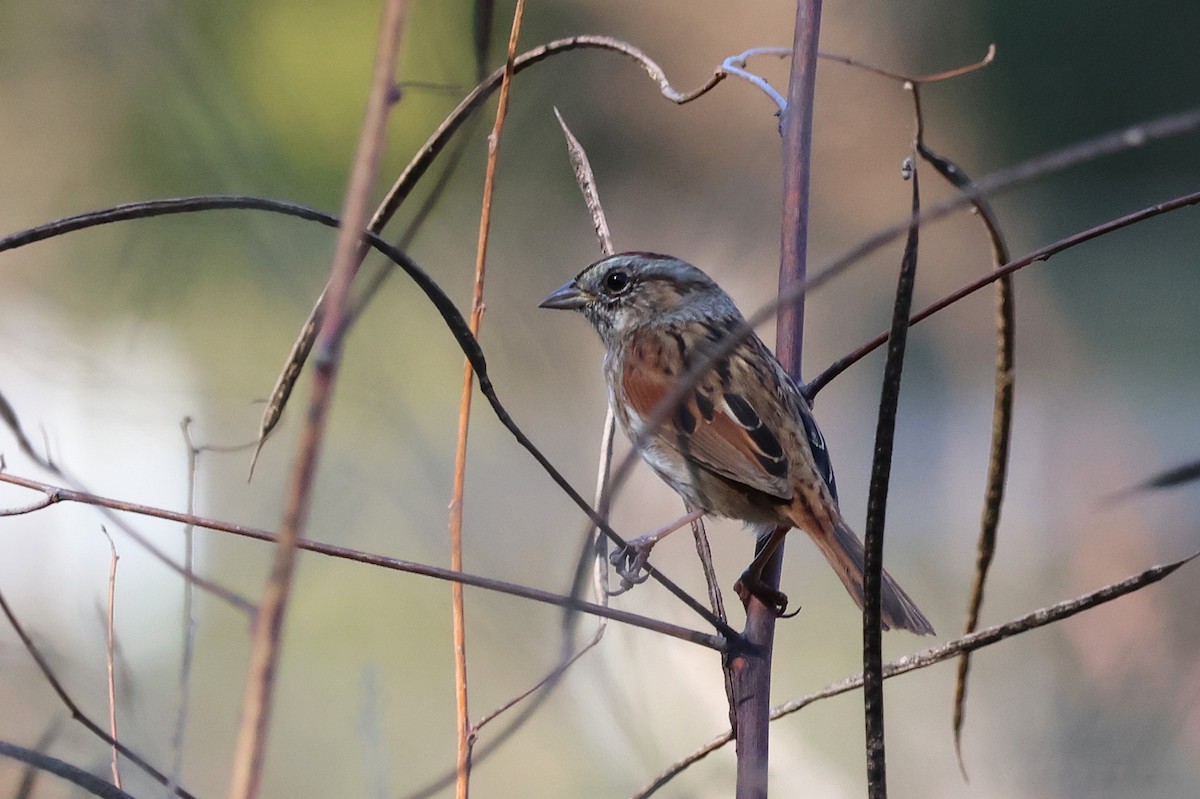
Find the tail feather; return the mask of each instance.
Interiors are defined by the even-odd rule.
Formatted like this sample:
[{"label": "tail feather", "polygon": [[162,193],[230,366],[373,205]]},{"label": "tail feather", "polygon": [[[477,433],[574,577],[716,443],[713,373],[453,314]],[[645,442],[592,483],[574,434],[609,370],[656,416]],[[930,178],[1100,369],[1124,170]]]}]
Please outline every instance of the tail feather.
[{"label": "tail feather", "polygon": [[[835,519],[828,534],[810,534],[860,609],[863,608],[864,546],[856,534],[841,519]],[[908,630],[919,635],[934,635],[934,628],[915,603],[885,569],[882,574],[881,619],[883,629],[899,628]]]}]

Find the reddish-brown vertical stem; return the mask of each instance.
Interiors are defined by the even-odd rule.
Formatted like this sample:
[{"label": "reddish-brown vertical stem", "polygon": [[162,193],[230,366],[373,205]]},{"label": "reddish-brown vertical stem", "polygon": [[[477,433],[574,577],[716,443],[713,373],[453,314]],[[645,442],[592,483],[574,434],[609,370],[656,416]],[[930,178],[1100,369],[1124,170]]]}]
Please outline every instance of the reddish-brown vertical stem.
[{"label": "reddish-brown vertical stem", "polygon": [[[798,0],[787,108],[781,118],[783,141],[783,212],[781,234],[780,290],[784,290],[805,280],[811,150],[812,118],[821,0]],[[770,691],[775,612],[756,598],[749,599],[743,647],[731,659],[729,670],[732,677],[738,764],[737,799],[767,797]],[[803,295],[796,301],[779,307],[776,352],[782,363],[795,378],[800,375],[803,320]],[[781,544],[762,572],[762,580],[774,587],[779,586],[783,548]]]},{"label": "reddish-brown vertical stem", "polygon": [[275,681],[299,544],[307,522],[322,440],[338,372],[344,334],[346,296],[358,263],[358,255],[368,218],[367,203],[382,149],[388,114],[395,97],[394,77],[399,45],[403,7],[403,0],[390,0],[385,7],[364,122],[343,206],[342,222],[325,299],[327,309],[316,344],[318,355],[306,422],[291,475],[272,570],[266,583],[255,620],[239,731],[232,767],[230,799],[251,799],[258,794],[261,784]]},{"label": "reddish-brown vertical stem", "polygon": [[[484,311],[484,290],[487,250],[499,146],[508,104],[509,90],[513,73],[517,42],[523,16],[524,0],[517,0],[512,26],[494,126],[488,140],[488,156],[479,229],[469,328],[472,335],[478,338]],[[452,582],[452,611],[455,678],[457,742],[456,765],[456,799],[468,799],[471,756],[476,731],[469,720],[464,598],[462,582]],[[458,424],[453,494],[450,505],[449,524],[452,571],[462,571],[462,529],[466,463],[471,404],[474,387],[474,369],[468,360],[464,365],[463,383]]]}]

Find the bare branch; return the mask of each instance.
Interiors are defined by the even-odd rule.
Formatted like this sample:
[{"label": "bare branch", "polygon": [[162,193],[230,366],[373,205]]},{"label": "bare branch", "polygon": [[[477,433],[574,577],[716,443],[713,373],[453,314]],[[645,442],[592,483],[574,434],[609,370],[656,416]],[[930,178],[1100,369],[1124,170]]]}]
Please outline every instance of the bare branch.
[{"label": "bare branch", "polygon": [[[987,577],[994,557],[1008,468],[1015,392],[1015,293],[1011,275],[997,279],[995,301],[996,357],[993,394],[993,414],[987,474],[973,581],[963,631],[967,635],[977,629]],[[924,140],[924,122],[920,100],[920,86],[910,83],[917,125],[917,151],[944,179],[964,193],[971,195],[971,180],[958,165],[928,148]],[[970,655],[965,653],[958,659],[952,723],[956,755],[961,773],[966,779],[966,770],[961,747],[970,660]],[[984,197],[974,196],[972,204],[988,235],[992,250],[993,270],[998,270],[1010,260],[1009,250],[994,212]],[[995,48],[989,50],[989,62]]]},{"label": "bare branch", "polygon": [[[1200,192],[1193,192],[1140,210],[1076,233],[1045,246],[1005,265],[949,294],[916,314],[910,319],[910,327],[968,296],[1034,263],[1047,261],[1053,256],[1071,248],[1116,231],[1169,212],[1200,204]],[[884,331],[853,352],[837,360],[806,386],[809,395],[816,394],[834,378],[887,341],[888,334]]]},{"label": "bare branch", "polygon": [[987,67],[994,61],[996,53],[996,44],[990,44],[984,57],[975,63],[923,76],[913,76],[895,72],[869,63],[854,57],[838,54],[823,52],[819,53],[820,58],[866,71],[885,78],[918,86],[964,76]]},{"label": "bare branch", "polygon": [[39,770],[52,773],[81,788],[91,795],[105,799],[134,799],[134,797],[117,787],[105,782],[89,772],[62,760],[4,741],[0,741],[0,755],[25,763]]},{"label": "bare branch", "polygon": [[[484,289],[492,206],[500,144],[507,112],[516,48],[524,12],[524,0],[517,0],[514,12],[495,120],[488,142],[488,151],[479,227],[469,330],[478,340],[484,312]],[[471,752],[475,738],[468,712],[468,693],[463,586],[460,582],[453,582],[451,608],[455,679],[457,745],[456,778],[456,795],[458,799],[468,799],[471,764]],[[453,571],[462,571],[462,530],[468,436],[475,372],[470,361],[466,360],[463,367],[463,381],[456,443],[452,498],[449,506],[450,566]]]},{"label": "bare branch", "polygon": [[[106,529],[101,525],[101,530],[110,545],[111,554],[108,581],[106,622],[105,627],[105,651],[106,659],[109,733],[114,741],[118,739],[117,718],[117,704],[115,678],[114,657],[115,588],[117,565],[119,558],[115,544]],[[119,768],[119,753],[115,744],[111,749],[111,770],[114,785],[118,788],[123,788]]]},{"label": "bare branch", "polygon": [[[184,740],[189,712],[190,680],[193,660],[196,622],[193,609],[194,597],[191,581],[185,581],[182,608],[182,647],[179,678],[177,686],[175,725],[171,740],[172,760],[169,788],[178,782],[182,771]],[[193,441],[191,435],[191,417],[185,417],[181,424],[181,431],[187,451],[186,462],[187,481],[186,504],[186,514],[195,514],[195,494],[199,454],[201,450]],[[194,574],[194,526],[190,523],[183,526],[185,550],[184,567],[189,574]]]},{"label": "bare branch", "polygon": [[339,233],[326,295],[328,311],[321,325],[316,373],[304,431],[289,483],[280,535],[276,546],[275,559],[255,621],[239,734],[235,749],[230,792],[231,799],[252,799],[258,794],[263,770],[271,707],[283,629],[298,548],[306,524],[324,428],[339,367],[344,331],[343,321],[349,286],[360,260],[361,238],[367,216],[367,204],[383,146],[389,112],[395,96],[394,80],[403,16],[402,0],[389,0],[385,6],[365,117],[343,207],[344,224]]},{"label": "bare branch", "polygon": [[1200,461],[1194,461],[1164,471],[1132,487],[1115,492],[1104,498],[1102,502],[1107,505],[1126,498],[1134,494],[1155,489],[1170,488],[1200,480]]}]

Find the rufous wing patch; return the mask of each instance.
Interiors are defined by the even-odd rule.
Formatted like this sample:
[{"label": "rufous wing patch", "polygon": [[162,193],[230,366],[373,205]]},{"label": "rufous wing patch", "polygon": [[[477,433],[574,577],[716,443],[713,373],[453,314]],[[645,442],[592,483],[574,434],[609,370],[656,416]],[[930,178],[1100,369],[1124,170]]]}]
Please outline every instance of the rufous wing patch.
[{"label": "rufous wing patch", "polygon": [[[779,442],[744,398],[724,391],[718,371],[714,370],[705,376],[698,386],[686,396],[678,409],[667,416],[656,433],[656,438],[699,466],[734,481],[783,500],[790,500],[793,494],[787,479],[787,461]],[[675,347],[666,334],[648,333],[638,337],[626,350],[621,377],[627,402],[642,420],[648,418],[675,387],[682,375],[664,366],[665,347]]]}]

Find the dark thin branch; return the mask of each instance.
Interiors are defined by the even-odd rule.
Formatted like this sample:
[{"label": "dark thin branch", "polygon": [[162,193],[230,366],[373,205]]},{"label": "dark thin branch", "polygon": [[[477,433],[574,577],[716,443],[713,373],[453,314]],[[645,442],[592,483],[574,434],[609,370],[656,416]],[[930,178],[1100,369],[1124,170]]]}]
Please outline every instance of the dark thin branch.
[{"label": "dark thin branch", "polygon": [[[910,326],[922,321],[980,290],[1034,263],[1048,261],[1051,257],[1073,247],[1163,214],[1200,204],[1200,190],[1154,205],[1076,233],[1045,246],[1003,266],[946,296],[914,315],[910,320]],[[887,341],[888,334],[884,331],[856,350],[837,360],[806,386],[806,392],[812,397],[836,377]]]},{"label": "dark thin branch", "polygon": [[871,474],[864,537],[863,625],[864,707],[868,796],[872,799],[886,799],[887,793],[885,749],[881,611],[883,556],[886,510],[909,317],[917,272],[919,229],[917,223],[920,211],[919,172],[915,163],[910,163],[912,225],[904,248],[895,297],[889,346],[884,368]]},{"label": "dark thin branch", "polygon": [[75,785],[92,795],[106,799],[135,799],[132,795],[105,781],[85,770],[64,761],[33,750],[27,749],[5,741],[0,741],[0,755],[25,763],[39,770],[54,774]]},{"label": "dark thin branch", "polygon": [[978,62],[944,71],[921,76],[913,76],[895,72],[869,63],[850,56],[823,52],[819,54],[822,59],[860,69],[888,79],[917,86],[957,78],[980,70],[990,65],[995,60],[996,50],[995,44],[990,44],[984,57]]},{"label": "dark thin branch", "polygon": [[1129,497],[1134,494],[1156,489],[1168,488],[1180,486],[1200,479],[1200,461],[1194,461],[1164,471],[1134,486],[1113,493],[1104,498],[1102,502],[1107,505]]},{"label": "dark thin branch", "polygon": [[[116,740],[84,713],[65,690],[47,661],[19,621],[0,591],[0,609],[34,661],[51,689],[58,697],[73,719],[79,722],[94,735],[113,747],[152,778],[164,786],[170,784],[167,776],[149,764],[146,760],[123,744]],[[173,794],[188,799],[195,799],[192,795],[179,786],[175,786]],[[7,476],[0,474],[0,478]]]}]

